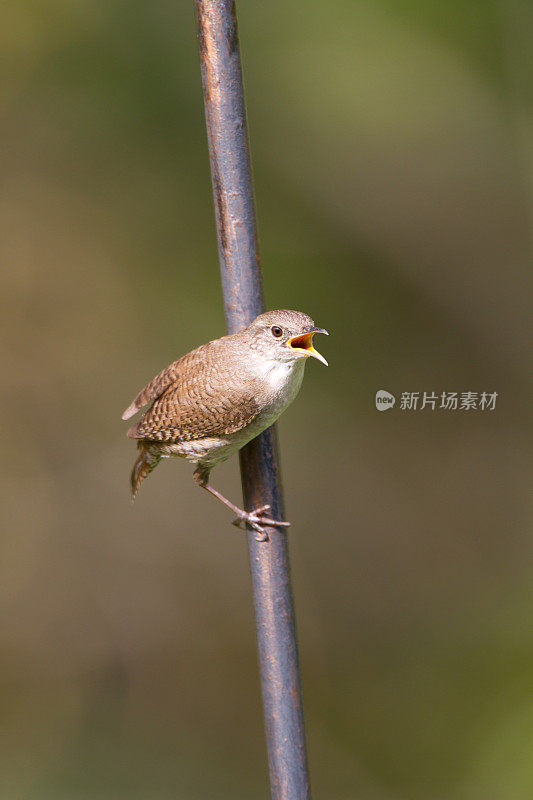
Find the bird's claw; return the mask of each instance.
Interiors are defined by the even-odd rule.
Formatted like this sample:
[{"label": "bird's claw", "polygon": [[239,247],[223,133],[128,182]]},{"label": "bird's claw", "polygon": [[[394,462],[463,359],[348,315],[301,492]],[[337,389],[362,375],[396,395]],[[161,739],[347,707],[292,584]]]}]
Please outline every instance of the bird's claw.
[{"label": "bird's claw", "polygon": [[271,506],[267,504],[256,509],[250,512],[243,511],[233,522],[235,526],[240,527],[242,523],[248,524],[257,532],[256,541],[268,541],[268,535],[263,526],[278,527],[290,527],[290,522],[275,520],[263,516],[264,513],[270,510]]}]

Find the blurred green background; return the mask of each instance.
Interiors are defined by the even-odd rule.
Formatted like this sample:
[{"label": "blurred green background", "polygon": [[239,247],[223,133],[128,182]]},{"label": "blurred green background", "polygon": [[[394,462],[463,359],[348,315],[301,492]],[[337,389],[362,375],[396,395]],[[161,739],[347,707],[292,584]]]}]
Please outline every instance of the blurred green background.
[{"label": "blurred green background", "polygon": [[[529,429],[533,164],[533,8],[524,2],[395,0],[274,3],[240,3],[239,15],[267,305],[304,310],[332,334],[319,344],[331,367],[310,363],[301,395],[280,424],[314,796],[331,800],[520,800],[533,797],[533,601]],[[135,454],[120,413],[144,384],[171,360],[224,331],[201,88],[192,2],[8,1],[3,5],[1,122],[0,245],[2,253],[3,550],[0,569],[0,616],[3,750],[0,756],[0,798],[7,800],[154,800],[267,797],[268,793],[246,547],[225,510],[193,485],[190,466],[181,461],[163,462],[130,506],[128,480]],[[375,411],[375,391],[498,391],[494,412]],[[241,496],[236,458],[213,473],[215,484],[236,500]]]}]

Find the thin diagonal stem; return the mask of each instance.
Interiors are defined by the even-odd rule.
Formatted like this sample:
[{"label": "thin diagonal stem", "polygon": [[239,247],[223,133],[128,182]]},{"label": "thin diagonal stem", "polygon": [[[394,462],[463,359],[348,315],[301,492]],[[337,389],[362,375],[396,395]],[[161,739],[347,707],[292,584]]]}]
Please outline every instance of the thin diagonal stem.
[{"label": "thin diagonal stem", "polygon": [[[196,0],[199,45],[219,253],[227,329],[231,333],[244,329],[264,308],[262,275],[260,266],[235,7],[233,0]],[[301,687],[289,562],[287,534],[283,530],[267,527],[268,540],[259,542],[251,530],[248,534],[248,541],[272,796],[276,800],[307,800],[310,796]],[[250,510],[268,504],[274,519],[284,520],[283,496],[279,465],[276,431],[273,426],[242,449],[240,458],[245,507]]]}]

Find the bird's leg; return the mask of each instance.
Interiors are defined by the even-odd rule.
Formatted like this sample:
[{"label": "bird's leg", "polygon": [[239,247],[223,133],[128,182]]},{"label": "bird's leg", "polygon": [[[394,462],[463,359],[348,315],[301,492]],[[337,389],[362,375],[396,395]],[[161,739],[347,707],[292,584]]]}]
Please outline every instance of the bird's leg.
[{"label": "bird's leg", "polygon": [[256,537],[258,541],[264,541],[268,539],[267,534],[263,526],[280,527],[289,527],[291,523],[283,521],[278,521],[262,516],[272,507],[269,505],[265,505],[248,512],[235,505],[217,490],[208,483],[209,471],[198,466],[192,477],[199,486],[207,491],[238,515],[233,524],[239,527],[242,522],[249,524],[259,535]]}]

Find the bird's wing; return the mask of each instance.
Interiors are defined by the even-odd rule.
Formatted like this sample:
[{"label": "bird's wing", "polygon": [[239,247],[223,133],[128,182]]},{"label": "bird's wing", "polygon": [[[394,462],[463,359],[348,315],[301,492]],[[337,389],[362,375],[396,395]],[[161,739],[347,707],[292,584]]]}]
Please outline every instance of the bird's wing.
[{"label": "bird's wing", "polygon": [[240,398],[237,406],[230,402],[225,404],[220,400],[208,402],[202,401],[196,403],[184,402],[177,387],[171,386],[146,412],[140,421],[129,429],[128,436],[131,438],[165,442],[183,442],[226,435],[237,432],[254,420],[260,410],[254,397]]},{"label": "bird's wing", "polygon": [[122,415],[122,420],[127,420],[147,404],[159,398],[171,385],[179,380],[180,373],[187,372],[199,361],[201,360],[202,352],[208,345],[203,345],[177,360],[168,366],[152,379],[150,383],[142,389]]},{"label": "bird's wing", "polygon": [[[241,385],[235,385],[235,372],[231,364],[223,363],[207,349],[210,345],[204,345],[173,364],[143,390],[132,406],[138,402],[147,403],[152,384],[165,387],[139,421],[127,431],[130,438],[167,442],[191,441],[208,437],[221,436],[237,432],[254,420],[260,410],[256,397],[258,389],[247,380]],[[174,368],[173,377],[165,374]]]}]

